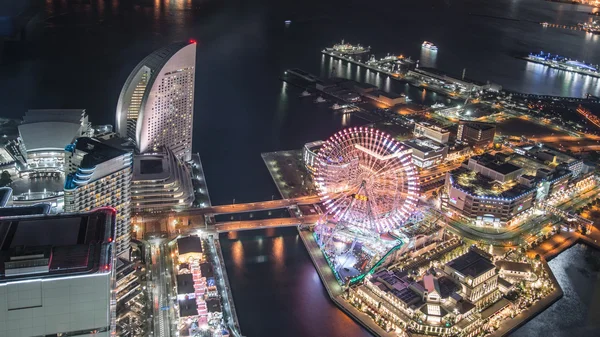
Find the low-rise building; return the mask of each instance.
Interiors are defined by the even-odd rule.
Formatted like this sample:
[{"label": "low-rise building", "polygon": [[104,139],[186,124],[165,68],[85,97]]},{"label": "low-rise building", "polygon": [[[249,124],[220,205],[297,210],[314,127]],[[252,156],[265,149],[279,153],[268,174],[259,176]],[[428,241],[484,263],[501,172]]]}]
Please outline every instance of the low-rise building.
[{"label": "low-rise building", "polygon": [[420,138],[413,139],[402,142],[404,145],[412,151],[413,164],[421,168],[428,168],[442,163],[447,155],[448,151],[447,147],[430,139],[422,137]]},{"label": "low-rise building", "polygon": [[498,272],[495,265],[492,263],[491,259],[474,249],[470,249],[467,253],[447,263],[444,267],[444,271],[448,274],[455,280],[459,282],[466,299],[478,306],[480,306],[487,297],[493,296],[498,289]]},{"label": "low-rise building", "polygon": [[190,260],[203,260],[203,249],[200,238],[197,236],[188,236],[177,239],[177,244],[179,259],[180,262],[183,263]]},{"label": "low-rise building", "polygon": [[491,226],[496,227],[507,226],[515,216],[531,208],[535,200],[536,188],[524,185],[513,180],[503,183],[466,168],[459,168],[447,173],[445,185],[448,195],[447,201],[443,201],[443,207],[449,211],[458,215],[479,226]]},{"label": "low-rise building", "polygon": [[432,124],[427,122],[416,122],[414,129],[414,135],[418,137],[426,137],[430,139],[439,143],[444,144],[448,143],[450,136],[450,131],[446,129]]},{"label": "low-rise building", "polygon": [[474,147],[479,148],[485,148],[489,147],[492,143],[494,139],[496,127],[495,124],[476,122],[460,120],[457,135],[457,140],[468,144]]},{"label": "low-rise building", "polygon": [[528,263],[511,261],[504,260],[500,260],[495,263],[499,270],[500,276],[504,278],[521,279],[530,279],[533,274],[533,270],[532,265]]},{"label": "low-rise building", "polygon": [[391,92],[387,92],[380,90],[374,90],[366,93],[365,92],[365,96],[374,100],[382,103],[390,107],[400,104],[406,103],[406,96],[399,94]]}]

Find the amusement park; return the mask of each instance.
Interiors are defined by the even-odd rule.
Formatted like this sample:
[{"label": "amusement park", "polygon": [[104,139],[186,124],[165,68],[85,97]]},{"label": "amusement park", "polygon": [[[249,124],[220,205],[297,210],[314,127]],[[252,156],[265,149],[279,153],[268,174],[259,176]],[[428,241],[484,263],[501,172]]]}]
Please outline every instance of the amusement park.
[{"label": "amusement park", "polygon": [[[314,225],[303,225],[300,230],[308,248],[312,241],[318,249],[308,250],[332,299],[343,310],[378,336],[413,336],[417,335],[466,336],[503,335],[515,326],[525,310],[555,301],[562,293],[547,264],[538,254],[532,253],[536,243],[523,239],[535,237],[537,233],[557,233],[556,219],[564,219],[573,231],[584,231],[591,225],[585,219],[568,214],[558,206],[596,191],[597,179],[579,166],[580,162],[566,157],[554,156],[567,162],[561,165],[555,158],[550,167],[539,164],[538,181],[528,182],[532,177],[524,174],[523,168],[511,163],[537,160],[534,155],[489,153],[488,147],[458,156],[459,165],[441,163],[439,169],[414,165],[416,151],[391,135],[371,127],[355,127],[339,131],[327,140],[307,144],[302,156],[319,196],[322,215]],[[446,180],[434,185],[433,193],[419,181],[430,181],[432,174],[441,175]],[[470,180],[458,186],[453,179],[456,174],[469,174]]]}]

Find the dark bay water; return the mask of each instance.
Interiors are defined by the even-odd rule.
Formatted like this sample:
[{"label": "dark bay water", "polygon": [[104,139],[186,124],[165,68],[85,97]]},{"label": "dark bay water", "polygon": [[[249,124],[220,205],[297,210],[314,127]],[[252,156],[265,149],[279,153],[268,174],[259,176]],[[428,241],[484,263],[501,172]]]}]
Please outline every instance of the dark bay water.
[{"label": "dark bay water", "polygon": [[367,337],[372,336],[331,302],[324,288],[305,248],[295,228],[281,228],[221,234],[220,239],[231,287],[243,334],[248,337],[280,336],[293,337],[317,337],[322,336]]},{"label": "dark bay water", "polygon": [[582,244],[578,244],[565,251],[549,262],[550,266],[565,295],[550,307],[511,335],[517,337],[543,336],[548,337],[569,337],[573,336],[590,337],[600,335],[600,276],[600,252]]}]

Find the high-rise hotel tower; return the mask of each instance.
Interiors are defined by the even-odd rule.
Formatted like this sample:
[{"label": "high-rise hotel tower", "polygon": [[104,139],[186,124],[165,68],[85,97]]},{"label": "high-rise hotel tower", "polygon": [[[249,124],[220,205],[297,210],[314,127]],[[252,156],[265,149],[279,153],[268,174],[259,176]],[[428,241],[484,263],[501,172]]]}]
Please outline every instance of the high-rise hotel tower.
[{"label": "high-rise hotel tower", "polygon": [[80,137],[72,144],[67,145],[65,149],[66,173],[64,192],[64,212],[86,212],[99,207],[110,206],[116,210],[115,252],[117,256],[128,258],[130,246],[131,218],[131,194],[133,154],[130,152],[94,138]]},{"label": "high-rise hotel tower", "polygon": [[186,43],[175,43],[154,52],[141,61],[130,74],[119,96],[116,114],[116,129],[121,137],[129,137],[135,141],[138,149],[141,153],[154,152],[162,146],[168,147],[176,157],[185,161],[191,160],[194,99],[195,65],[196,57],[196,44],[194,40]]}]

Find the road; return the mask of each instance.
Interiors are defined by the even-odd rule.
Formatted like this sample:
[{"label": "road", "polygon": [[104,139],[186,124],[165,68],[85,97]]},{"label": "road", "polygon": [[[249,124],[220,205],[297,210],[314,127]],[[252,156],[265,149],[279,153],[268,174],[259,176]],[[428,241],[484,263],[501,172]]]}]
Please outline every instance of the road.
[{"label": "road", "polygon": [[298,218],[293,217],[291,218],[278,218],[258,220],[235,221],[219,223],[215,224],[215,229],[219,232],[238,231],[277,227],[285,227],[306,224],[314,224],[324,215],[309,215]]},{"label": "road", "polygon": [[178,212],[153,213],[143,214],[139,215],[151,218],[159,216],[161,217],[170,216],[178,217],[183,216],[189,216],[210,214],[215,215],[221,214],[238,213],[257,211],[264,210],[269,210],[288,207],[298,205],[319,203],[320,199],[320,196],[304,196],[296,198],[272,200],[248,203],[221,205],[202,208],[191,208]]},{"label": "road", "polygon": [[170,316],[171,310],[163,310],[163,308],[171,308],[167,288],[170,283],[170,276],[169,276],[164,252],[165,248],[162,242],[156,241],[158,242],[152,243],[152,278],[153,296],[154,336],[167,337],[171,337],[171,318]]}]

